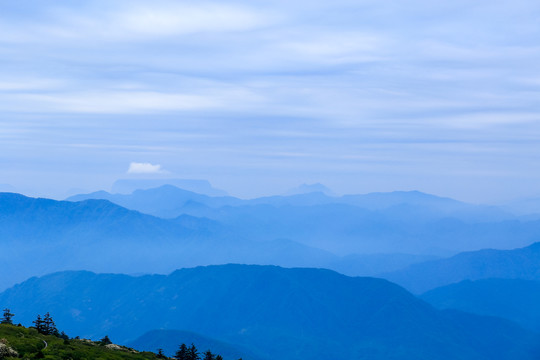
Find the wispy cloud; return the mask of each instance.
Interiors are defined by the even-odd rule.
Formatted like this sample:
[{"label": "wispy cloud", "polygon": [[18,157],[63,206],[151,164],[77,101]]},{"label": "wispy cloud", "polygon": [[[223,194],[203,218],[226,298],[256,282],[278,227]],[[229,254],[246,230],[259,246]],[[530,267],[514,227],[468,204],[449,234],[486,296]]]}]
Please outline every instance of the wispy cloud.
[{"label": "wispy cloud", "polygon": [[209,90],[206,95],[199,90],[195,90],[196,94],[184,93],[171,93],[155,91],[140,91],[127,89],[123,91],[119,90],[112,91],[108,90],[87,92],[82,91],[64,92],[66,91],[39,93],[26,93],[22,92],[6,95],[0,101],[0,107],[5,111],[11,111],[37,113],[69,113],[110,114],[163,113],[185,111],[214,111],[218,109],[231,109],[248,106],[253,103],[262,102],[262,97],[245,90],[239,89]]},{"label": "wispy cloud", "polygon": [[[532,0],[510,3],[500,0],[437,2],[423,0],[384,2],[373,0],[299,1],[168,1],[117,0],[57,1],[2,1],[0,7],[0,138],[0,160],[5,174],[14,174],[27,164],[26,179],[41,163],[58,161],[50,166],[50,173],[85,172],[77,166],[81,159],[106,167],[108,176],[134,159],[161,159],[174,172],[220,180],[233,169],[239,173],[234,179],[247,184],[236,185],[239,192],[292,177],[303,182],[318,181],[315,174],[336,173],[333,181],[342,185],[326,184],[341,192],[352,192],[366,173],[376,179],[384,167],[388,185],[408,176],[411,183],[457,186],[435,175],[437,163],[449,174],[462,174],[475,169],[460,160],[469,154],[472,163],[483,163],[485,173],[509,173],[532,178],[540,174],[533,160],[540,150],[518,144],[540,142],[538,97],[540,93],[539,3]],[[388,159],[417,166],[407,174]],[[519,161],[502,161],[499,147]],[[429,183],[417,173],[434,172]],[[471,195],[483,189],[471,180]],[[380,180],[361,185],[368,192]],[[17,185],[21,177],[2,180]],[[275,175],[272,181],[265,172],[270,167]],[[417,149],[409,144],[431,144]],[[508,182],[500,191],[513,188]]]},{"label": "wispy cloud", "polygon": [[[215,33],[245,31],[262,27],[276,21],[271,14],[261,12],[249,5],[229,4],[220,2],[178,1],[154,1],[150,3],[143,1],[117,1],[113,3],[106,1],[98,0],[81,3],[77,6],[64,7],[56,5],[46,9],[40,17],[32,19],[17,19],[17,21],[4,17],[0,27],[4,33],[0,38],[0,42],[28,42],[79,41],[84,39],[88,41],[146,41],[162,38],[201,33]],[[24,29],[19,27],[24,23]]]}]

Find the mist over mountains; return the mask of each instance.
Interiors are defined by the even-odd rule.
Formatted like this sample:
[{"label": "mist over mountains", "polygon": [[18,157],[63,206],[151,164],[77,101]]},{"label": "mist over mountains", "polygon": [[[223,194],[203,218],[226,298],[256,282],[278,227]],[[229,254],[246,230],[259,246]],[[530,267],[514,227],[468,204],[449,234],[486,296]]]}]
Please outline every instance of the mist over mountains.
[{"label": "mist over mountains", "polygon": [[100,192],[70,197],[68,201],[79,201],[87,199],[105,199],[124,207],[163,218],[173,218],[182,215],[208,218],[219,222],[240,236],[256,241],[265,241],[283,238],[341,255],[349,255],[355,253],[395,253],[397,248],[402,253],[429,255],[446,255],[488,247],[511,248],[526,246],[537,240],[540,227],[540,221],[522,219],[502,209],[493,206],[473,205],[417,192],[374,193],[363,195],[349,195],[334,197],[319,192],[285,196],[275,196],[244,200],[232,197],[209,197],[169,186],[134,192],[128,195]]},{"label": "mist over mountains", "polygon": [[538,305],[540,301],[540,281],[517,279],[488,278],[474,281],[468,280],[436,288],[421,295],[422,299],[440,309],[456,309],[482,315],[495,316],[511,320],[530,330],[540,332],[540,310]]},{"label": "mist over mountains", "polygon": [[276,196],[244,200],[228,196],[209,196],[181,189],[171,185],[165,185],[157,188],[137,190],[130,194],[113,194],[101,192],[71,197],[66,201],[31,198],[12,193],[0,193],[0,232],[5,250],[0,256],[5,268],[13,270],[11,275],[0,276],[0,290],[34,275],[64,270],[90,270],[100,272],[143,273],[168,273],[180,267],[230,263],[271,264],[289,267],[322,267],[336,270],[348,275],[375,275],[399,270],[409,265],[468,250],[487,247],[512,248],[526,246],[538,239],[540,221],[523,219],[494,207],[473,205],[417,192],[376,193],[363,195],[329,196],[319,192],[285,196]]},{"label": "mist over mountains", "polygon": [[540,1],[392,1],[104,0],[60,1],[0,1],[0,347],[0,360],[305,360],[540,360],[540,30]]},{"label": "mist over mountains", "polygon": [[[53,312],[58,325],[71,334],[97,339],[105,335],[141,350],[166,349],[171,356],[182,339],[215,348],[231,357],[257,360],[310,358],[321,360],[330,358],[401,359],[534,359],[540,352],[540,331],[534,323],[538,293],[536,281],[540,281],[540,221],[533,215],[515,214],[502,207],[468,204],[415,191],[334,196],[326,192],[309,192],[320,185],[300,187],[293,195],[271,196],[246,200],[224,195],[207,195],[168,185],[138,189],[128,194],[98,192],[73,196],[64,201],[28,197],[14,193],[0,193],[0,238],[2,242],[0,284],[0,305],[14,310],[20,321],[29,324],[36,313]],[[196,182],[191,185],[208,189],[209,184]]]},{"label": "mist over mountains", "polygon": [[137,190],[143,190],[155,188],[166,185],[174,186],[186,190],[210,196],[225,196],[228,194],[223,190],[214,188],[208,180],[194,179],[169,179],[120,179],[115,181],[112,186],[112,193],[129,194]]},{"label": "mist over mountains", "polygon": [[402,269],[381,276],[399,284],[413,292],[420,293],[438,287],[467,280],[475,280],[493,278],[535,280],[540,280],[540,241],[524,248],[509,250],[502,250],[488,249],[472,252],[461,253],[449,258],[414,264]]}]

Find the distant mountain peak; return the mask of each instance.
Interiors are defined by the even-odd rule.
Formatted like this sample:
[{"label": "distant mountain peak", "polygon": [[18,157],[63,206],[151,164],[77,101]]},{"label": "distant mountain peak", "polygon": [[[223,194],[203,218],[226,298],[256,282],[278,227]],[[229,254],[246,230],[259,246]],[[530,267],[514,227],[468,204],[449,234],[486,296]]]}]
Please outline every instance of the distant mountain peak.
[{"label": "distant mountain peak", "polygon": [[324,185],[320,183],[308,184],[305,183],[289,190],[284,194],[288,196],[293,195],[295,195],[313,193],[322,193],[329,196],[335,196],[335,193],[330,189]]},{"label": "distant mountain peak", "polygon": [[227,196],[226,192],[220,189],[214,188],[208,180],[194,179],[119,179],[112,185],[112,192],[120,194],[130,194],[137,190],[143,190],[160,187],[166,185],[173,186],[185,190],[209,196]]}]

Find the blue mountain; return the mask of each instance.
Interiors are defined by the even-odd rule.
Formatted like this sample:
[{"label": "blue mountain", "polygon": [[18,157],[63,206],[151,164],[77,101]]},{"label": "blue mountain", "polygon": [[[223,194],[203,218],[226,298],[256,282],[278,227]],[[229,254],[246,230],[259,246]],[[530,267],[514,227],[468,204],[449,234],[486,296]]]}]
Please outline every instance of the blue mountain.
[{"label": "blue mountain", "polygon": [[421,293],[442,286],[460,282],[464,280],[475,280],[493,278],[535,280],[540,280],[540,242],[527,247],[511,250],[501,250],[487,249],[478,251],[461,253],[449,258],[413,264],[401,270],[381,275],[383,277],[401,285],[415,293]]},{"label": "blue mountain", "polygon": [[167,273],[179,267],[237,262],[243,263],[276,264],[286,266],[313,266],[332,263],[340,259],[325,251],[296,243],[290,240],[277,239],[263,242],[254,242],[236,234],[214,220],[184,215],[174,219],[163,219],[127,209],[106,200],[88,200],[73,202],[31,198],[11,193],[0,193],[0,260],[3,270],[0,274],[0,291],[31,276],[63,270],[81,270],[86,269],[103,272],[140,273]]},{"label": "blue mountain", "polygon": [[[306,357],[314,360],[339,359],[464,359],[537,359],[539,336],[503,319],[478,316],[456,311],[439,311],[401,288],[385,280],[371,278],[349,277],[324,269],[287,269],[270,266],[223,265],[178,270],[167,276],[158,275],[137,277],[107,274],[98,275],[90,272],[64,272],[31,279],[0,294],[0,305],[11,309],[20,323],[29,324],[37,313],[51,312],[59,328],[70,334],[98,339],[106,334],[117,343],[126,343],[151,329],[186,330],[229,344],[234,344],[266,358],[290,360]],[[175,347],[182,340],[173,339]]]},{"label": "blue mountain", "polygon": [[324,185],[320,183],[316,183],[312,184],[302,184],[297,187],[293,188],[289,190],[285,193],[286,196],[302,194],[315,193],[322,193],[329,196],[334,196],[334,195],[333,191]]},{"label": "blue mountain", "polygon": [[166,185],[171,185],[198,193],[213,196],[225,196],[228,194],[223,190],[214,188],[208,180],[192,179],[181,179],[168,178],[164,179],[122,179],[115,181],[112,187],[112,191],[115,193],[131,193],[137,190],[154,188]]},{"label": "blue mountain", "polygon": [[256,241],[271,241],[277,239],[289,239],[302,244],[342,255],[349,255],[357,253],[399,253],[447,256],[463,251],[477,250],[488,247],[507,248],[526,246],[535,241],[540,228],[540,221],[523,221],[495,207],[472,205],[417,192],[400,192],[332,197],[319,192],[286,196],[275,196],[246,200],[229,197],[211,197],[168,186],[153,189],[140,190],[128,195],[112,194],[103,192],[70,197],[71,202],[92,198],[106,199],[122,206],[145,213],[166,218],[172,218],[182,215],[208,218],[219,222],[239,236]]},{"label": "blue mountain", "polygon": [[484,279],[474,281],[466,280],[459,283],[436,288],[421,295],[422,299],[440,309],[456,309],[480,315],[496,316],[514,321],[524,327],[540,333],[540,281],[516,279]]}]

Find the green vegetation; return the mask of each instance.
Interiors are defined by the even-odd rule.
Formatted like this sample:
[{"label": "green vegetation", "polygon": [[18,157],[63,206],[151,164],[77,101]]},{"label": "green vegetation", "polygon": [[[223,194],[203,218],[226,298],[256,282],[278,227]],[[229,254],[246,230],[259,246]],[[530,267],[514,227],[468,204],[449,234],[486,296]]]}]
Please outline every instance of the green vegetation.
[{"label": "green vegetation", "polygon": [[35,321],[33,321],[34,326],[38,333],[45,335],[52,335],[59,336],[59,333],[53,320],[49,313],[47,312],[43,318],[39,315],[37,315],[37,317]]},{"label": "green vegetation", "polygon": [[105,345],[100,342],[96,342],[84,339],[67,339],[51,335],[40,334],[35,328],[28,328],[7,324],[0,324],[0,359],[51,359],[94,360],[128,360],[159,359],[156,354],[149,352],[138,352],[129,348],[112,344]]},{"label": "green vegetation", "polygon": [[[140,352],[131,348],[114,344],[106,334],[100,341],[76,338],[71,339],[63,332],[58,331],[52,318],[48,312],[42,318],[39,314],[34,322],[34,327],[26,328],[21,325],[14,325],[12,319],[14,315],[7,307],[3,312],[3,316],[0,320],[0,360],[7,359],[54,359],[77,360],[109,360],[166,359],[171,359],[163,354],[163,349],[158,349],[157,355],[151,352]],[[200,354],[193,343],[189,349],[185,344],[181,344],[174,358],[182,360],[201,360]],[[209,350],[204,353],[204,360],[223,360],[222,356],[214,354]]]}]

